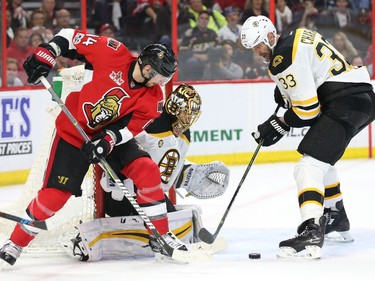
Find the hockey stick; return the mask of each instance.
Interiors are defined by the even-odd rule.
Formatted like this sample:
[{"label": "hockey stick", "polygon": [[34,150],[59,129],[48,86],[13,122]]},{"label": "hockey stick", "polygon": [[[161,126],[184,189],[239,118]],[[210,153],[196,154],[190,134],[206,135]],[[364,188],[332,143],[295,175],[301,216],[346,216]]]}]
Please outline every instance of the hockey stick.
[{"label": "hockey stick", "polygon": [[[222,227],[228,214],[233,203],[251,167],[256,158],[259,151],[263,143],[264,139],[261,139],[248,165],[246,169],[230,202],[214,234],[212,234],[205,228],[201,228],[199,231],[198,235],[201,240],[206,243],[210,244],[214,243],[214,242]],[[278,105],[275,111],[275,115],[277,113],[280,107],[279,105]]]},{"label": "hockey stick", "polygon": [[16,222],[34,227],[44,230],[48,230],[48,227],[46,221],[38,221],[25,219],[20,217],[2,212],[0,212],[0,217],[2,217]]},{"label": "hockey stick", "polygon": [[[103,157],[98,157],[99,160],[102,167],[110,176],[113,180],[115,184],[118,188],[122,190],[125,196],[129,201],[143,220],[149,229],[163,248],[165,249],[169,256],[173,257],[174,249],[170,246],[169,246],[161,235],[157,230],[154,225],[146,214],[126,188],[125,186],[108,163]],[[54,101],[56,101],[62,110],[75,127],[86,142],[91,142],[90,138],[82,128],[61,99],[52,88],[50,84],[44,76],[40,76],[40,80],[42,83],[52,96]],[[22,223],[32,225],[40,228],[43,224],[43,221],[34,221],[22,220],[16,220],[16,217],[12,219]],[[9,219],[11,218],[6,214]]]}]

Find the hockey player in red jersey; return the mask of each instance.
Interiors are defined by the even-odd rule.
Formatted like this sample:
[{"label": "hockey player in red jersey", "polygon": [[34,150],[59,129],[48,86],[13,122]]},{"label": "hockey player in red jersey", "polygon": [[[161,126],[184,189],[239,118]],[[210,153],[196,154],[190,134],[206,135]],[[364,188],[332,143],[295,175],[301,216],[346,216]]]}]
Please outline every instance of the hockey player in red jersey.
[{"label": "hockey player in red jersey", "polygon": [[[201,114],[202,101],[198,92],[191,86],[187,84],[180,84],[168,97],[162,114],[141,133],[134,138],[150,155],[154,162],[158,163],[162,185],[164,192],[168,192],[173,185],[180,194],[185,193],[199,199],[211,199],[222,195],[225,191],[229,182],[230,170],[221,162],[217,161],[201,164],[192,163],[185,159],[190,145],[190,128],[197,121]],[[61,241],[68,254],[82,261],[97,261],[103,259],[140,256],[149,256],[153,254],[145,238],[145,228],[135,209],[124,196],[123,192],[117,188],[108,174],[104,172],[100,180],[101,186],[105,192],[104,201],[105,217],[92,220],[74,226],[79,232],[74,238],[70,237],[67,242]],[[166,196],[170,230],[174,231],[178,237],[191,248],[199,248],[206,253],[213,254],[226,248],[226,242],[224,238],[220,237],[211,245],[199,241],[198,234],[202,226],[200,215],[202,211],[198,205],[173,205]],[[107,158],[108,163],[116,170],[121,164],[122,154],[116,153],[117,147]],[[124,184],[132,194],[136,193],[137,188],[130,179],[124,179]]]},{"label": "hockey player in red jersey", "polygon": [[[75,127],[63,112],[56,118],[56,128],[43,184],[36,197],[29,203],[24,218],[36,220],[46,220],[60,210],[72,195],[81,196],[81,184],[90,164],[99,162],[97,156],[106,157],[115,147],[125,155],[122,159],[120,173],[133,180],[137,187],[137,201],[163,238],[174,249],[189,252],[188,248],[169,231],[166,205],[158,167],[148,154],[138,146],[133,137],[143,131],[163,111],[164,99],[162,90],[160,86],[168,82],[177,69],[177,61],[172,50],[164,44],[153,43],[145,47],[137,57],[133,56],[126,47],[115,39],[88,34],[81,30],[63,29],[48,43],[42,43],[24,63],[29,83],[38,83],[41,76],[46,76],[55,64],[55,59],[60,56],[84,62],[86,69],[83,86],[69,94],[66,100],[66,106],[93,142],[85,142]],[[17,224],[9,239],[0,250],[0,258],[12,266],[25,248],[35,237],[40,230],[27,225]],[[164,248],[160,245],[152,248],[165,255]]]},{"label": "hockey player in red jersey", "polygon": [[342,242],[354,241],[349,232],[350,226],[343,203],[338,176],[334,165],[343,155],[350,140],[375,119],[375,96],[367,68],[351,65],[322,35],[314,31],[300,28],[281,38],[269,18],[262,16],[255,16],[247,19],[242,28],[241,41],[244,47],[253,50],[256,55],[263,57],[267,63],[270,76],[277,86],[274,93],[275,102],[286,109],[282,117],[273,115],[266,121],[258,126],[258,132],[251,134],[258,143],[263,139],[263,146],[270,146],[279,141],[291,127],[310,127],[298,147],[298,152],[303,155],[295,167],[294,174],[298,189],[298,200],[302,221],[297,230],[298,235],[294,238],[279,242],[280,257],[293,257],[320,258],[325,236],[329,239],[333,231]]}]

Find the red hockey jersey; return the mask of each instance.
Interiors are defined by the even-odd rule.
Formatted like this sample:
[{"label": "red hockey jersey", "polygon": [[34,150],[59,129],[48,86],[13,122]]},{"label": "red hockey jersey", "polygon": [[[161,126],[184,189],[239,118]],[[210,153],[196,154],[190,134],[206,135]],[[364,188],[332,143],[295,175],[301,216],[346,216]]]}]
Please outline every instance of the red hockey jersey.
[{"label": "red hockey jersey", "polygon": [[[80,30],[62,29],[52,41],[57,42],[62,49],[62,56],[71,58],[78,57],[87,63],[93,71],[91,76],[80,90],[69,94],[65,102],[67,107],[90,138],[121,118],[121,126],[122,144],[141,132],[156,118],[161,114],[164,102],[162,88],[158,85],[151,87],[139,86],[132,80],[131,73],[137,59],[123,44],[112,38],[90,35]],[[71,144],[77,147],[81,147],[83,139],[67,116],[62,111],[56,120],[57,134]],[[69,43],[68,51],[63,49],[66,44],[61,44],[65,38]],[[86,80],[89,75],[85,75]]]}]

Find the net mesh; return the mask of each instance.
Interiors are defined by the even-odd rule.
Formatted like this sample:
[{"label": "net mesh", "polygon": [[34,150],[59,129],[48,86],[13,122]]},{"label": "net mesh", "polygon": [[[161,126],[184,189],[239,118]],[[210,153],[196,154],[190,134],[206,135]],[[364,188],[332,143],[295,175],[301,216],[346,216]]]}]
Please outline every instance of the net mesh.
[{"label": "net mesh", "polygon": [[[63,251],[60,241],[65,241],[74,237],[76,233],[74,226],[82,222],[95,218],[95,199],[94,170],[91,166],[82,184],[82,197],[71,197],[62,209],[48,220],[48,224],[52,226],[48,231],[41,231],[37,236],[24,251],[38,251],[42,252]],[[54,120],[61,110],[57,104],[55,107],[46,109],[50,114],[51,118],[47,119],[48,124],[45,135],[39,149],[34,161],[22,192],[18,200],[14,203],[2,209],[2,211],[19,216],[23,216],[26,208],[29,203],[36,195],[42,185],[50,148],[54,132]],[[55,78],[57,84],[62,79],[62,93],[61,97],[63,101],[69,93],[83,81],[84,75],[84,66],[80,65],[69,69],[63,69],[60,73],[61,77]],[[0,223],[0,234],[4,237],[8,238],[16,224],[15,222],[1,218]]]}]

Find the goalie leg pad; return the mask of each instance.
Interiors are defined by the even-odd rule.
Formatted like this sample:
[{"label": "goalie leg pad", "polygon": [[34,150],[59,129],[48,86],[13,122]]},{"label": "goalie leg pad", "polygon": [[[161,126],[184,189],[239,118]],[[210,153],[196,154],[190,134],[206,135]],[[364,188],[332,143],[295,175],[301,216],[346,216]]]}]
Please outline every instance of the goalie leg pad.
[{"label": "goalie leg pad", "polygon": [[[65,249],[69,255],[84,261],[97,261],[103,259],[116,259],[130,257],[151,257],[155,255],[149,246],[149,234],[140,216],[126,216],[120,217],[103,218],[90,221],[80,224],[77,228],[79,232],[78,237],[82,240],[81,244],[77,243],[76,247],[72,246],[77,241],[76,237],[68,242],[63,243]],[[168,213],[169,225],[169,229],[183,242],[187,244],[193,243],[194,239],[194,233],[193,212],[191,208],[186,208],[172,213]],[[76,252],[81,249],[82,254]]]}]

